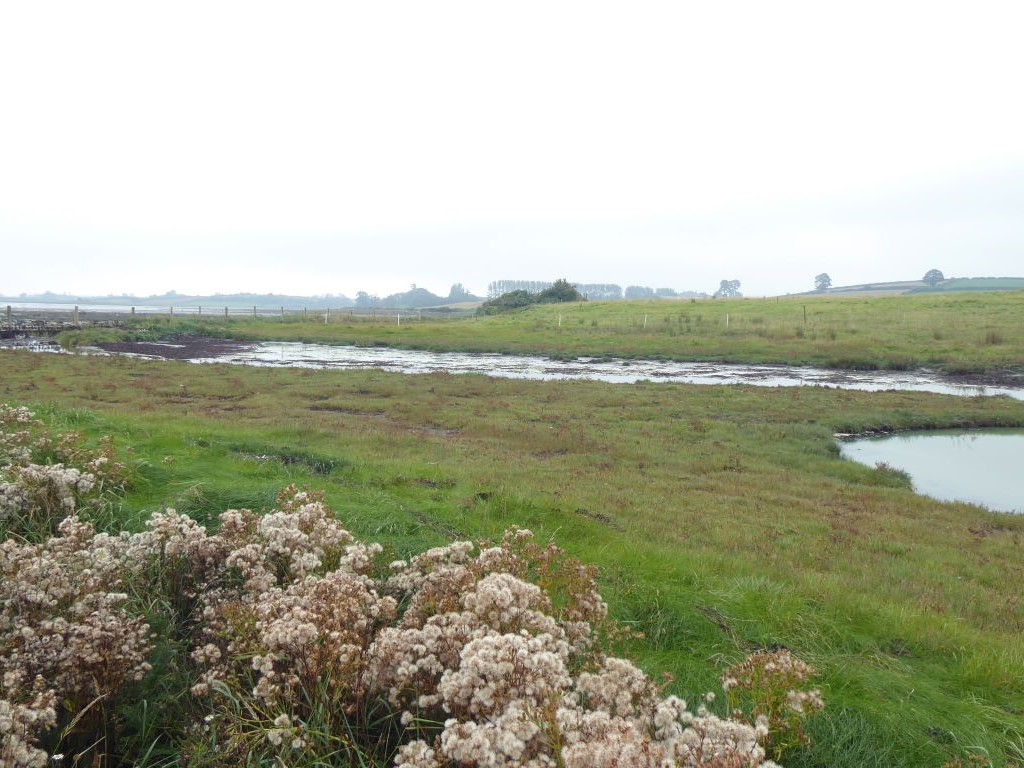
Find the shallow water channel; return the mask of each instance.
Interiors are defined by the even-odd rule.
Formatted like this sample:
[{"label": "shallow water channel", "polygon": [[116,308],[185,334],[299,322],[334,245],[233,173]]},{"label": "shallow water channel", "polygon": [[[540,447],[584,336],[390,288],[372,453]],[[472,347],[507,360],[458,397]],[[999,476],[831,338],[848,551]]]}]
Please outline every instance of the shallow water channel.
[{"label": "shallow water channel", "polygon": [[[107,345],[108,351],[84,347],[80,353],[119,354],[154,359],[173,359],[191,362],[346,370],[374,369],[409,374],[446,373],[540,380],[591,380],[627,384],[643,381],[713,385],[743,384],[770,387],[818,386],[867,391],[917,391],[969,397],[1001,395],[1024,401],[1024,384],[1000,385],[978,383],[931,371],[851,371],[799,366],[581,357],[569,360],[557,360],[538,356],[405,350],[385,347],[338,346],[295,342],[243,342],[213,339],[190,340],[185,343],[159,342],[130,342]],[[54,342],[35,338],[0,341],[0,348],[21,348],[41,352],[63,352]]]},{"label": "shallow water channel", "polygon": [[[844,371],[807,367],[589,358],[554,360],[543,357],[477,353],[437,352],[376,347],[335,346],[290,342],[248,343],[206,339],[201,345],[141,342],[117,345],[116,353],[156,359],[168,358],[203,363],[352,370],[374,369],[409,374],[439,373],[460,374],[471,373],[498,377],[541,380],[593,380],[624,384],[642,381],[711,385],[738,384],[772,387],[819,386],[868,391],[905,390],[964,396],[1007,396],[1024,401],[1024,386],[982,386],[932,372]],[[872,466],[882,462],[908,473],[917,491],[944,500],[960,500],[978,504],[997,511],[1024,512],[1024,488],[1017,478],[1024,456],[1024,430],[909,433],[839,442],[842,456]],[[61,351],[56,346],[23,341],[0,346],[20,346],[42,351]]]},{"label": "shallow water channel", "polygon": [[796,386],[823,386],[870,391],[907,390],[966,396],[1006,395],[1024,401],[1024,387],[1001,387],[960,383],[936,373],[921,372],[843,371],[804,367],[637,360],[582,358],[565,361],[541,357],[478,353],[463,353],[321,345],[292,342],[267,342],[253,345],[246,349],[208,358],[192,358],[194,362],[232,363],[265,366],[337,369],[378,369],[410,374],[443,372],[455,374],[474,373],[499,377],[544,380],[588,379],[616,383],[634,383],[642,380],[697,384],[745,384],[773,387]]},{"label": "shallow water channel", "polygon": [[869,466],[876,466],[880,463],[907,472],[916,492],[944,501],[961,501],[976,504],[998,512],[1024,513],[1024,486],[1020,475],[1024,462],[1024,430],[1000,429],[996,430],[939,430],[839,441],[841,456]]}]

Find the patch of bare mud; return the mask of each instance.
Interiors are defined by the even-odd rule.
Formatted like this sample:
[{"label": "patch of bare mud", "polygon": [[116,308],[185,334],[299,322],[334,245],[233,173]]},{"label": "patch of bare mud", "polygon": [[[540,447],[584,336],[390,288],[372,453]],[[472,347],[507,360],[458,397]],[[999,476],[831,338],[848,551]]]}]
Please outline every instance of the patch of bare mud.
[{"label": "patch of bare mud", "polygon": [[150,358],[170,360],[188,360],[224,357],[244,353],[253,350],[257,345],[253,343],[226,339],[190,336],[183,336],[167,342],[144,342],[140,341],[100,343],[97,347],[111,354],[126,354],[144,356]]}]

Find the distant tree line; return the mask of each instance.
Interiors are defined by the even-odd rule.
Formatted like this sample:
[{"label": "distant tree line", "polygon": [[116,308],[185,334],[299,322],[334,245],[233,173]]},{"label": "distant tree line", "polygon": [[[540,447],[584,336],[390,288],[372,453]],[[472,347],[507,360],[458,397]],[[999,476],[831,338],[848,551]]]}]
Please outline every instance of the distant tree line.
[{"label": "distant tree line", "polygon": [[618,300],[622,298],[623,292],[621,286],[614,284],[574,284],[574,287],[589,299],[597,301]]},{"label": "distant tree line", "polygon": [[438,296],[426,289],[414,286],[408,291],[389,295],[383,298],[361,291],[356,294],[354,305],[360,309],[373,308],[395,309],[410,308],[424,308],[441,306],[456,303],[480,301],[482,297],[475,296],[471,293],[460,283],[455,283],[451,288],[448,297]]},{"label": "distant tree line", "polygon": [[516,291],[524,291],[532,294],[536,294],[552,286],[553,282],[522,280],[498,280],[492,282],[488,285],[487,298],[492,299]]},{"label": "distant tree line", "polygon": [[[146,304],[177,307],[214,305],[237,307],[270,306],[288,309],[356,308],[361,309],[403,309],[439,307],[451,304],[482,302],[484,298],[473,294],[461,283],[454,283],[447,296],[437,295],[426,289],[413,285],[410,290],[382,297],[365,291],[359,291],[353,300],[342,294],[324,294],[317,296],[291,296],[279,294],[233,293],[218,293],[211,296],[189,296],[170,290],[164,294],[141,297],[128,294],[88,297],[47,292],[33,295],[23,294],[16,299],[54,302]],[[708,293],[633,285],[623,288],[619,284],[599,283],[571,283],[567,281],[499,280],[488,284],[487,298],[492,300],[516,292],[535,297],[563,282],[580,295],[580,300],[606,301],[619,300],[640,300],[670,298],[708,298]],[[739,285],[739,281],[722,281],[726,283]],[[534,303],[532,299],[528,301],[520,295],[519,300]]]},{"label": "distant tree line", "polygon": [[624,292],[623,297],[628,300],[658,299],[667,298],[706,298],[707,294],[702,292],[688,291],[676,291],[675,289],[664,287],[656,289],[644,286],[628,286]]},{"label": "distant tree line", "polygon": [[478,314],[487,315],[498,314],[537,304],[585,301],[588,299],[566,280],[561,279],[547,285],[549,286],[535,293],[522,289],[517,289],[500,295],[486,301],[477,309]]},{"label": "distant tree line", "polygon": [[[671,288],[652,288],[644,286],[628,286],[625,290],[618,284],[598,284],[570,283],[586,299],[597,301],[672,298],[704,298],[708,294],[691,291],[677,291]],[[493,299],[515,292],[520,291],[530,294],[537,294],[552,287],[554,283],[543,281],[521,280],[497,280],[488,284],[488,298]]]}]

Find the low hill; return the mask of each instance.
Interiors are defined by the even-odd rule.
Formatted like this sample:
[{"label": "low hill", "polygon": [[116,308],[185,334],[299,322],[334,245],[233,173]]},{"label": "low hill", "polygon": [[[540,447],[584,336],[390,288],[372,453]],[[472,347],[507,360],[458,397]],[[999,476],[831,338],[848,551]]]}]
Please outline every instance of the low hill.
[{"label": "low hill", "polygon": [[911,294],[989,291],[1024,290],[1024,277],[968,277],[943,280],[933,286],[921,280],[895,281],[860,284],[832,287],[826,291],[810,291],[788,295],[793,296],[818,296],[822,295],[839,296],[877,296]]},{"label": "low hill", "polygon": [[976,277],[972,278],[952,278],[943,281],[934,286],[925,286],[911,290],[910,293],[937,293],[975,291],[989,291],[1024,290],[1024,277]]}]

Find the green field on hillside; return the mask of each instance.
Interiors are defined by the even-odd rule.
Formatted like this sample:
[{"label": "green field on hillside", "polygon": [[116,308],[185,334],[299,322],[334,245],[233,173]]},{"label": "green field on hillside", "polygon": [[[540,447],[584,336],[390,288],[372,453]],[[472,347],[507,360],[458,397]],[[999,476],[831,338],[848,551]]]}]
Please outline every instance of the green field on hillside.
[{"label": "green field on hillside", "polygon": [[936,285],[912,291],[912,293],[944,293],[974,291],[1018,291],[1024,289],[1024,278],[1004,277],[976,277],[972,278],[953,278],[942,281]]}]

